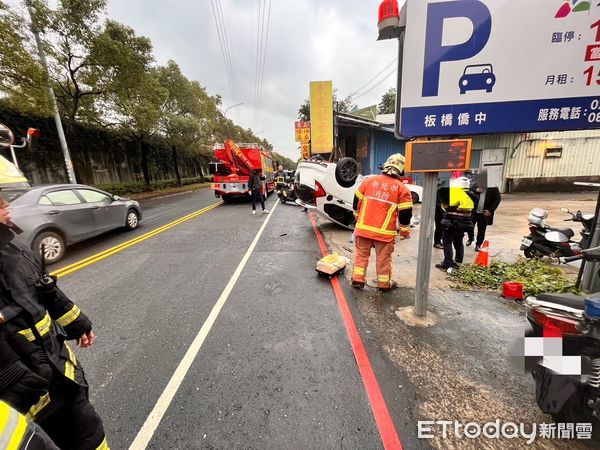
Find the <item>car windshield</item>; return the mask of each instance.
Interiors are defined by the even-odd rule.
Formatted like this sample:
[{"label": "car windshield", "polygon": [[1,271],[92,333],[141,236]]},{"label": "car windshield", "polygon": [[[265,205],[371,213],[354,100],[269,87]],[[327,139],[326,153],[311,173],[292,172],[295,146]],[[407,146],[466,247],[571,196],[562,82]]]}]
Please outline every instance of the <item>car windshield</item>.
[{"label": "car windshield", "polygon": [[9,203],[11,203],[15,200],[20,197],[28,191],[25,189],[20,189],[18,190],[2,190],[0,191],[0,195],[3,199]]},{"label": "car windshield", "polygon": [[492,73],[492,66],[488,65],[485,65],[481,66],[469,66],[465,69],[464,73],[465,75],[469,75],[487,73]]}]

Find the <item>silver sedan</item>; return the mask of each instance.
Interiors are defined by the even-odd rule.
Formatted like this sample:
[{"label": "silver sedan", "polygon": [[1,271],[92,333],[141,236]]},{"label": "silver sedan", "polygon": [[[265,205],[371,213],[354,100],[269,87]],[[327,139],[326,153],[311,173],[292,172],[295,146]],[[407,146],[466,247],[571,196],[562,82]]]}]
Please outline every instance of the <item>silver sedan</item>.
[{"label": "silver sedan", "polygon": [[37,187],[13,188],[0,190],[0,195],[9,202],[11,215],[15,224],[22,228],[23,232],[16,239],[40,253],[43,246],[47,263],[52,264],[62,259],[67,246],[118,228],[133,230],[139,226],[141,219],[141,208],[137,201],[121,198],[90,186],[69,184]]}]

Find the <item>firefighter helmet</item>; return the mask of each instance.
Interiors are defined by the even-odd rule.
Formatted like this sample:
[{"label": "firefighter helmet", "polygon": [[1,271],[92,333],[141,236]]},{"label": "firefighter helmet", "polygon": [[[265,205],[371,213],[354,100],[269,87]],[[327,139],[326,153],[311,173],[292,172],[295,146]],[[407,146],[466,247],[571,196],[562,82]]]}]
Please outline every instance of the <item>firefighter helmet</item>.
[{"label": "firefighter helmet", "polygon": [[405,159],[403,155],[398,153],[390,156],[387,160],[383,165],[383,172],[389,175],[399,177],[403,175],[405,170]]},{"label": "firefighter helmet", "polygon": [[450,187],[453,188],[469,189],[470,187],[471,182],[469,178],[463,176],[463,177],[456,178],[451,180],[450,183]]}]

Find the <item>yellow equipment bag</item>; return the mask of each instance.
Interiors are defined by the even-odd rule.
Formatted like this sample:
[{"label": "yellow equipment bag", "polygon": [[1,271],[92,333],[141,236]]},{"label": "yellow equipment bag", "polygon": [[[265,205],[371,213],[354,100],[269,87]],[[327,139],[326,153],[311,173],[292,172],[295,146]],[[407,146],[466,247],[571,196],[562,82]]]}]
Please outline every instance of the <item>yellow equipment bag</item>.
[{"label": "yellow equipment bag", "polygon": [[317,264],[316,270],[320,275],[324,276],[331,277],[339,273],[344,270],[347,264],[347,259],[336,252],[332,253],[334,254],[330,254],[321,259]]}]

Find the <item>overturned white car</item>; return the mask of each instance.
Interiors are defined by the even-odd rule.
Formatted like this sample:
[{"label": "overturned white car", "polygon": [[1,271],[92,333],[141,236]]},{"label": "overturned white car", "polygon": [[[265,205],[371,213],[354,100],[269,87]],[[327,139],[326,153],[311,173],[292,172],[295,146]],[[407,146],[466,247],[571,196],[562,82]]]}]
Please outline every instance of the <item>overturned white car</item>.
[{"label": "overturned white car", "polygon": [[[369,176],[363,176],[358,173],[358,164],[353,158],[342,158],[336,163],[315,160],[303,161],[299,163],[296,171],[294,186],[297,198],[296,202],[302,206],[313,210],[333,222],[341,226],[352,229],[354,225],[353,204],[354,195],[359,186]],[[411,184],[406,184],[412,195],[413,203],[419,203],[422,197],[422,187]]]}]

